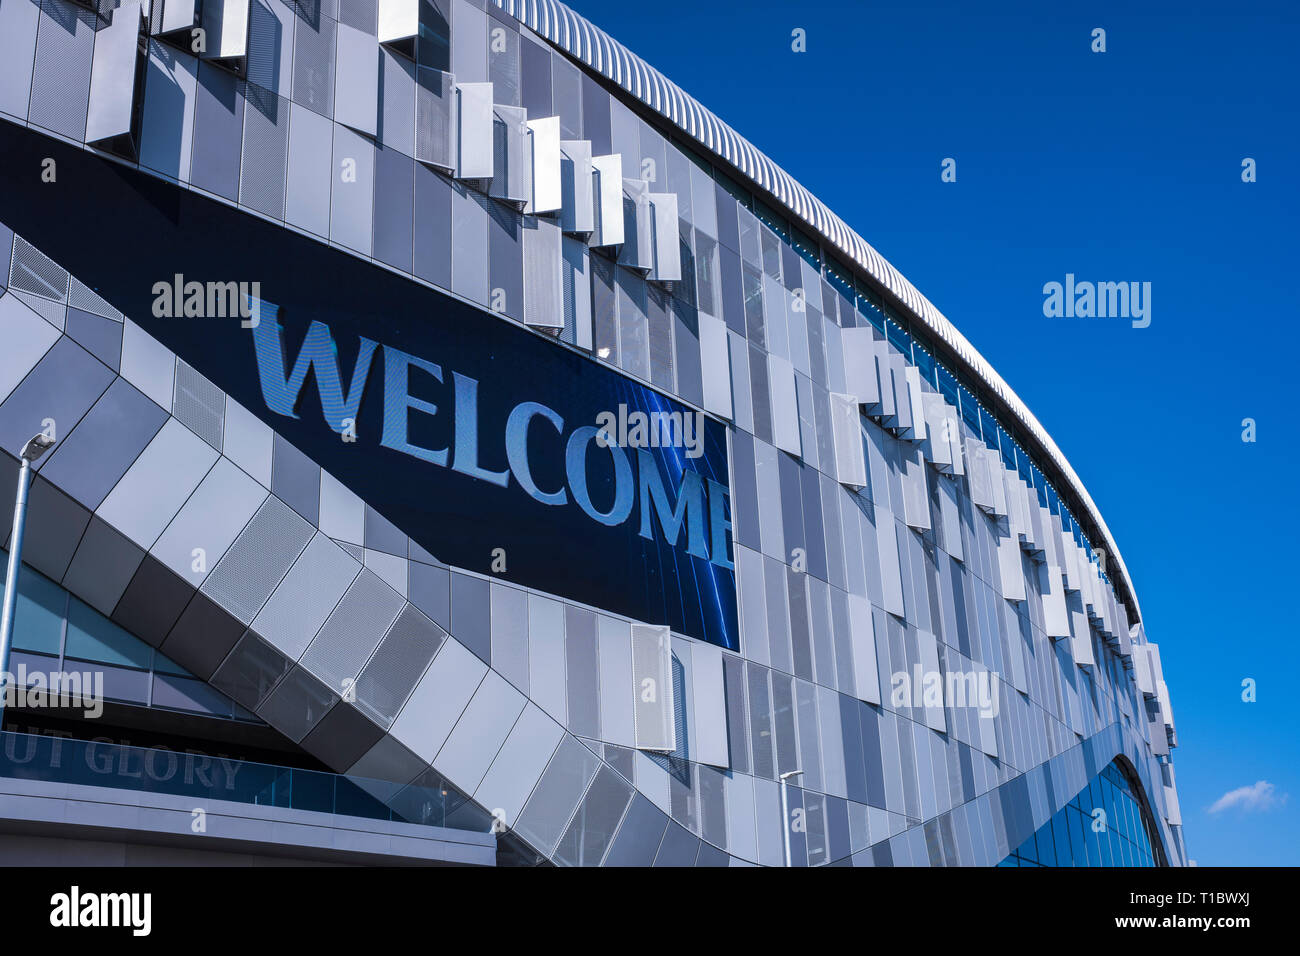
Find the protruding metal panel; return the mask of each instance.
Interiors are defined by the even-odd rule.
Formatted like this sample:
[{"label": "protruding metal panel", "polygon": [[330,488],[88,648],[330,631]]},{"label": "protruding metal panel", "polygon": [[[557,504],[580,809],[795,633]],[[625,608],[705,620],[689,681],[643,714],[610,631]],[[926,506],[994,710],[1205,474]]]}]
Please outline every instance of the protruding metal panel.
[{"label": "protruding metal panel", "polygon": [[856,488],[866,487],[867,473],[857,395],[830,393],[830,406],[835,453],[836,477],[840,483]]},{"label": "protruding metal panel", "polygon": [[447,172],[456,172],[457,166],[458,94],[454,75],[426,67],[417,67],[416,77],[415,158],[420,162]]},{"label": "protruding metal panel", "polygon": [[558,223],[546,219],[535,218],[525,220],[523,229],[524,289],[524,322],[529,326],[555,332],[564,329],[564,309],[562,280],[562,232]]},{"label": "protruding metal panel", "polygon": [[875,341],[872,328],[868,327],[845,328],[840,331],[845,370],[845,382],[849,393],[855,395],[859,404],[873,407],[879,403],[879,384],[875,359]]},{"label": "protruding metal panel", "polygon": [[681,266],[678,215],[678,200],[675,193],[648,193],[651,210],[652,239],[654,263],[650,278],[663,282],[681,281]]},{"label": "protruding metal panel", "polygon": [[623,178],[622,210],[624,237],[618,260],[619,264],[648,273],[653,267],[654,261],[652,216],[649,197],[649,183],[643,179]]},{"label": "protruding metal panel", "polygon": [[560,116],[556,116],[526,121],[531,152],[531,196],[523,211],[536,215],[554,213],[561,209],[563,193],[561,175],[561,145]]},{"label": "protruding metal panel", "polygon": [[634,702],[636,745],[638,749],[670,752],[676,749],[676,731],[670,629],[666,626],[655,626],[633,623],[632,628],[632,683],[627,689]]},{"label": "protruding metal panel", "polygon": [[378,0],[377,42],[412,59],[415,58],[416,42],[419,31],[419,14],[420,0]]},{"label": "protruding metal panel", "polygon": [[380,64],[378,42],[375,37],[341,22],[337,29],[337,52],[335,76],[335,98],[334,117],[337,122],[372,138],[376,137],[378,128],[379,86]]},{"label": "protruding metal panel", "polygon": [[560,144],[561,209],[560,219],[562,228],[567,233],[588,235],[595,230],[595,215],[593,166],[590,142],[583,140],[563,140]]},{"label": "protruding metal panel", "polygon": [[495,105],[493,111],[493,170],[489,193],[492,198],[522,207],[531,198],[532,180],[531,159],[529,155],[529,131],[526,112],[523,108]]},{"label": "protruding metal panel", "polygon": [[493,175],[494,139],[494,113],[492,101],[492,83],[456,83],[456,111],[455,120],[458,131],[457,146],[456,178],[464,180],[492,179]]},{"label": "protruding metal panel", "polygon": [[202,7],[202,25],[204,32],[205,50],[200,58],[213,61],[232,70],[242,77],[245,73],[249,30],[249,0],[204,0]]},{"label": "protruding metal panel", "polygon": [[164,37],[183,46],[187,51],[192,49],[193,29],[202,25],[200,0],[153,0],[151,11],[151,33],[156,36]]},{"label": "protruding metal panel", "polygon": [[134,160],[138,159],[147,61],[147,41],[143,33],[143,9],[137,0],[111,11],[111,21],[95,34],[85,141]]},{"label": "protruding metal panel", "polygon": [[602,247],[622,244],[624,239],[623,191],[622,158],[620,154],[612,154],[592,158],[595,226],[590,243],[591,247]]}]

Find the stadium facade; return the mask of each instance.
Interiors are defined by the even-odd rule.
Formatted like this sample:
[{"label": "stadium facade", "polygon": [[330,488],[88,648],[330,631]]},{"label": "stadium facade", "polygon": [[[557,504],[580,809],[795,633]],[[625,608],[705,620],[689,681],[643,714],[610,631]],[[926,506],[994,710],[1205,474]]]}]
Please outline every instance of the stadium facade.
[{"label": "stadium facade", "polygon": [[33,466],[0,764],[0,858],[10,862],[292,861],[600,865],[1178,865],[1187,863],[1170,752],[1176,741],[1168,691],[1120,553],[1081,481],[1036,418],[947,319],[843,221],[714,114],[595,26],[553,0],[91,0],[0,0],[0,502],[13,500],[23,445],[39,433],[54,443]]}]

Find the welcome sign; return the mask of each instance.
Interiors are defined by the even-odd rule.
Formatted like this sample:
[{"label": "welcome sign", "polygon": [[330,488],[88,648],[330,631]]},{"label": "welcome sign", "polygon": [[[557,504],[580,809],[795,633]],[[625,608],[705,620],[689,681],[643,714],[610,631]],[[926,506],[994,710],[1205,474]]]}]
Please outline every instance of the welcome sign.
[{"label": "welcome sign", "polygon": [[[58,189],[10,191],[0,196],[0,218],[64,266],[440,560],[735,649],[738,645],[725,427],[604,365],[476,308],[279,226],[2,123],[0,143],[18,163],[56,154],[61,172]],[[262,301],[254,322],[235,316],[155,315],[155,287],[179,274],[197,282],[258,283]],[[686,423],[698,426],[679,430],[682,440],[637,440],[636,422]]]}]

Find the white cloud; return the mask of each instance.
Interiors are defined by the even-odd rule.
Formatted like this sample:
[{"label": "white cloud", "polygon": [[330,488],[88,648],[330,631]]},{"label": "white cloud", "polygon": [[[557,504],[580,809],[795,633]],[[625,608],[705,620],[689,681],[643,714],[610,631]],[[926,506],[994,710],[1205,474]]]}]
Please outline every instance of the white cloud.
[{"label": "white cloud", "polygon": [[1217,813],[1227,809],[1236,808],[1248,811],[1267,810],[1286,802],[1288,795],[1277,793],[1275,786],[1267,781],[1259,780],[1254,785],[1241,787],[1230,791],[1221,796],[1209,809],[1209,813]]}]

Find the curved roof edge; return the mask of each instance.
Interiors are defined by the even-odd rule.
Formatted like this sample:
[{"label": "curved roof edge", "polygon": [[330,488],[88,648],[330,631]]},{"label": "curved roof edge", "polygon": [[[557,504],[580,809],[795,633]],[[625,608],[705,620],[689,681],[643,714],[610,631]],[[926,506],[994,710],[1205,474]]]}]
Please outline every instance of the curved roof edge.
[{"label": "curved roof edge", "polygon": [[789,174],[699,102],[624,45],[557,0],[490,0],[494,5],[651,108],[783,203],[787,210],[884,287],[976,374],[1003,402],[1051,458],[1104,536],[1104,543],[1119,568],[1131,600],[1135,621],[1142,618],[1137,596],[1121,554],[1097,506],[1063,453],[1027,406],[981,354],[925,296],[862,237]]}]

